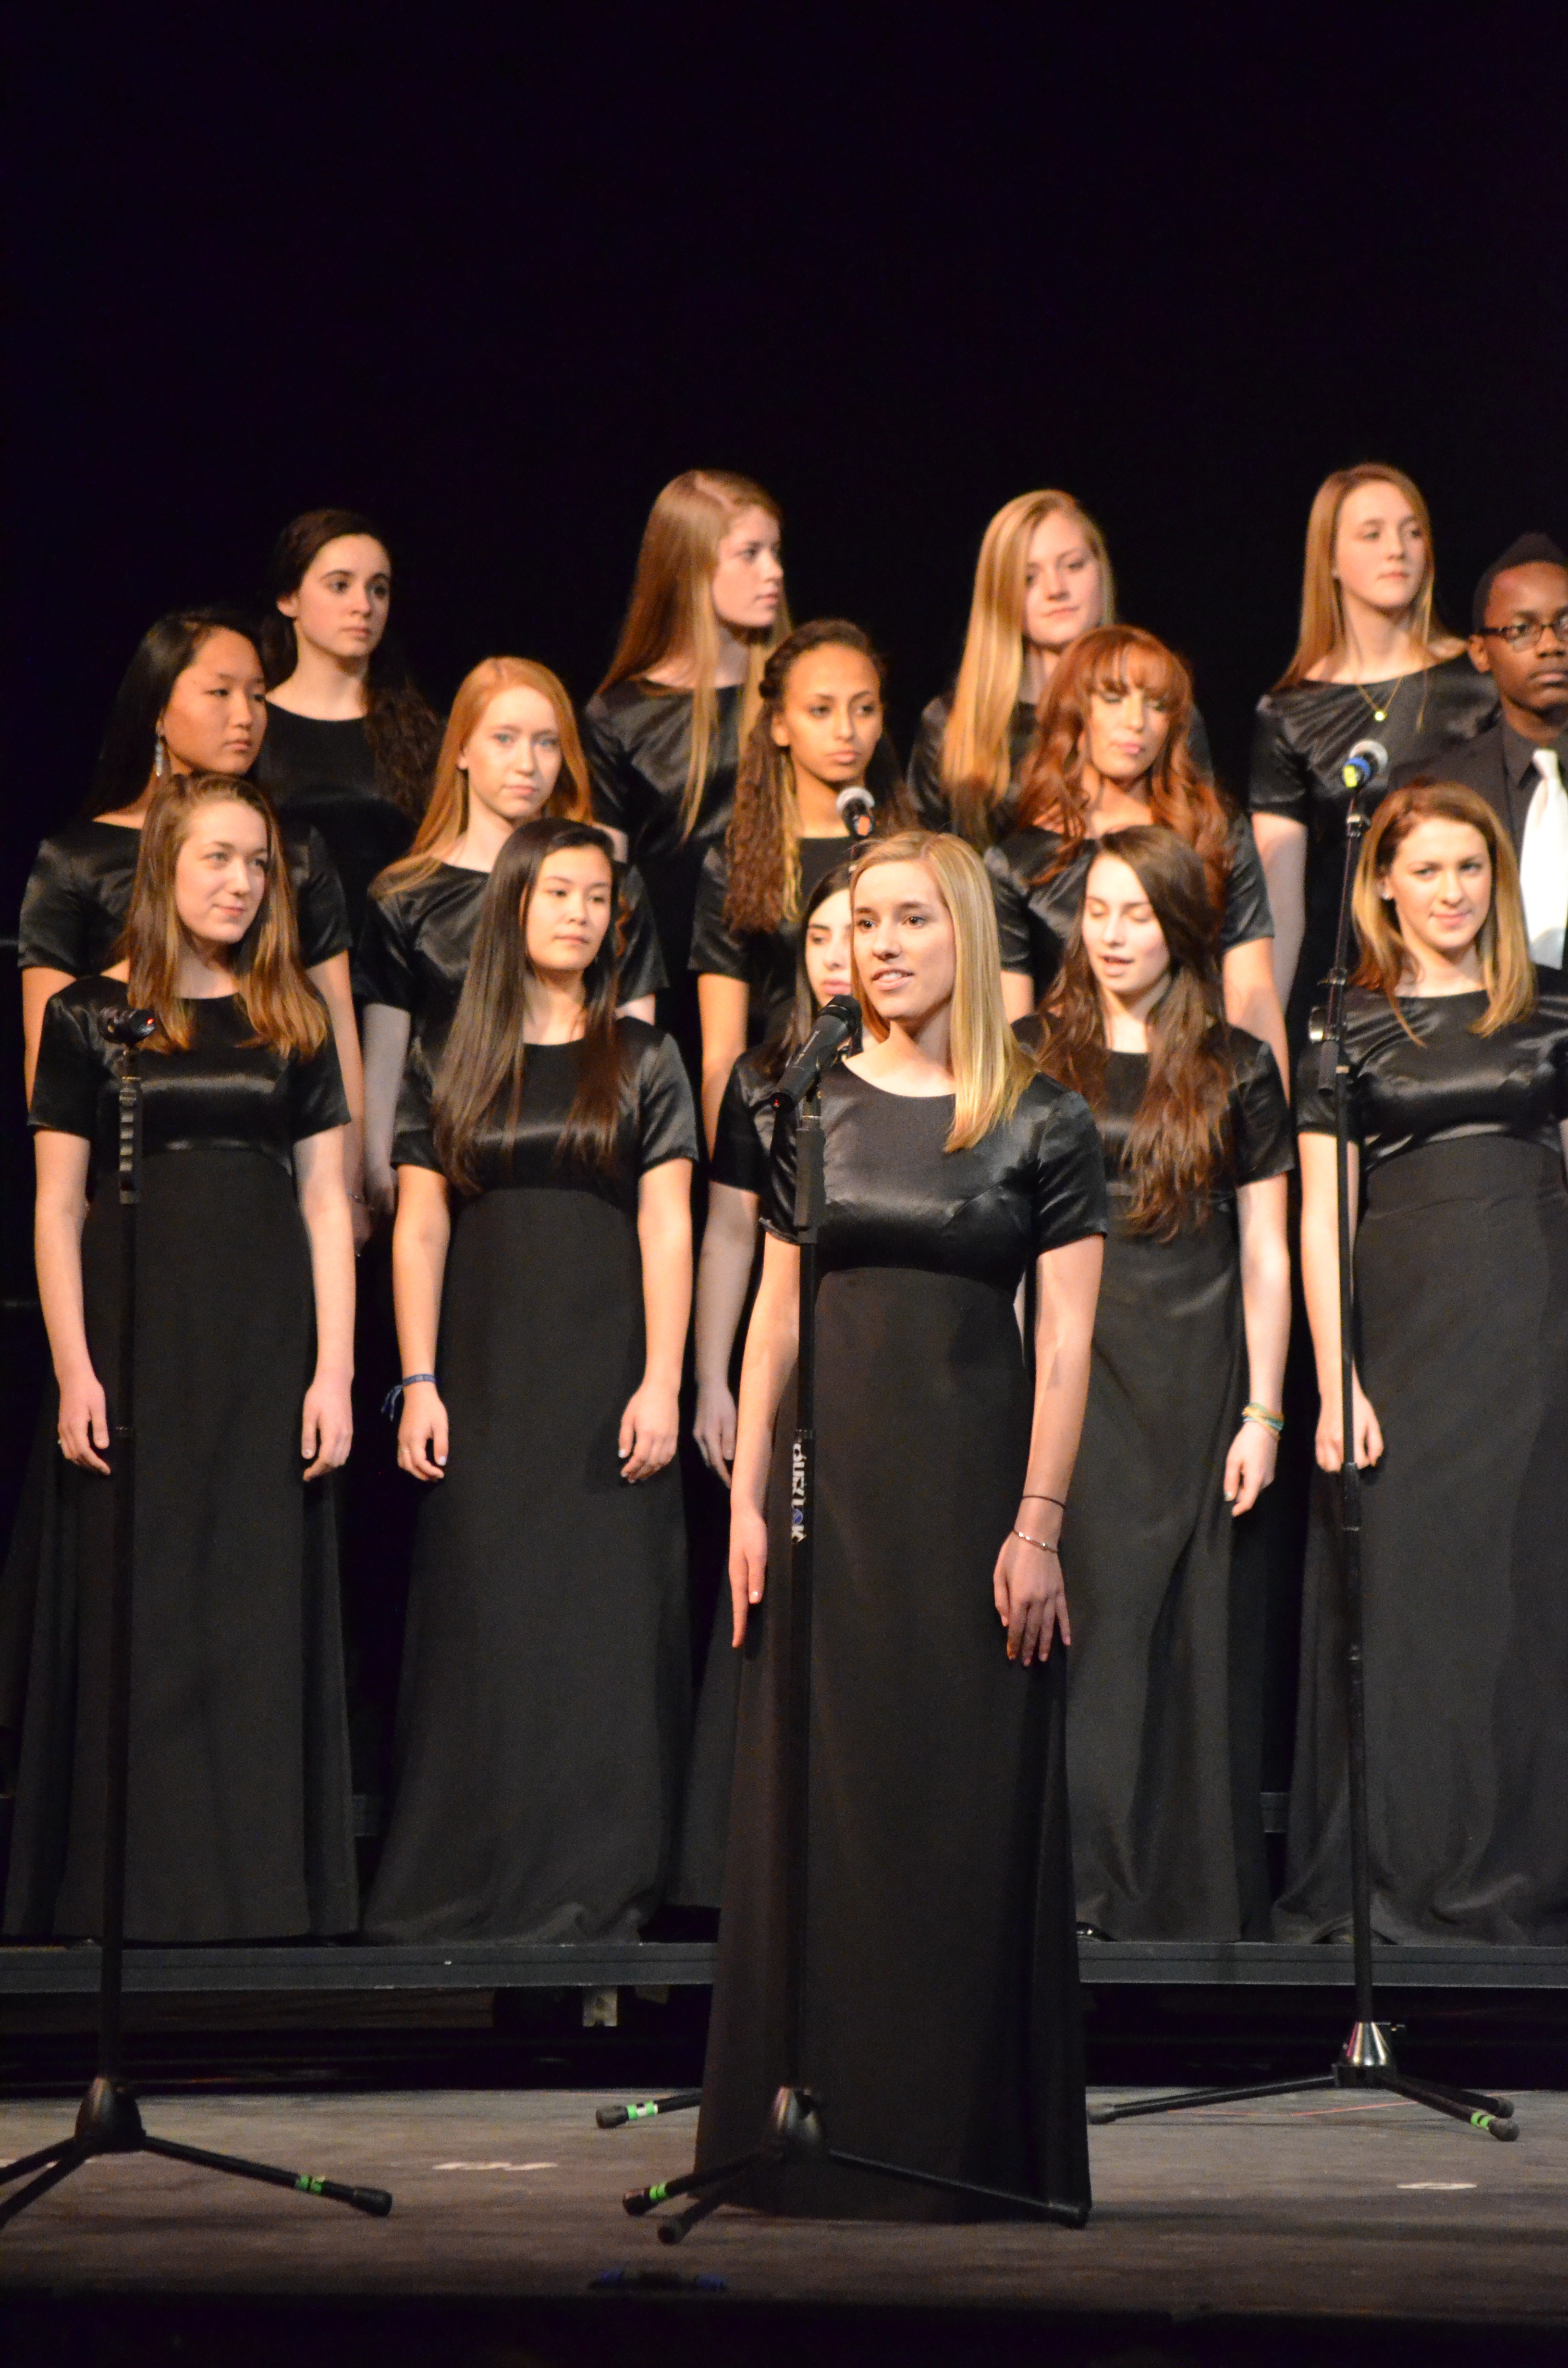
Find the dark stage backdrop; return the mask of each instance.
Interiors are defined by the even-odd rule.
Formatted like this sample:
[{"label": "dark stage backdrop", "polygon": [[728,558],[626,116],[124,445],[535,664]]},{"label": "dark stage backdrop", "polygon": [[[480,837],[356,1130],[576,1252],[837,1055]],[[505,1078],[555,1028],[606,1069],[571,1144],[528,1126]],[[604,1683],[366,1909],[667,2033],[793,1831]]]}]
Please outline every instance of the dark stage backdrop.
[{"label": "dark stage backdrop", "polygon": [[[1040,483],[1073,488],[1106,525],[1128,614],[1189,654],[1224,778],[1242,786],[1252,703],[1290,655],[1306,505],[1326,469],[1377,455],[1410,470],[1433,503],[1444,607],[1459,619],[1475,570],[1524,527],[1566,535],[1562,40],[1537,12],[1384,7],[769,6],[710,15],[693,6],[213,8],[176,3],[149,9],[15,16],[6,275],[8,500],[4,907],[9,923],[37,836],[81,798],[108,695],[142,629],[165,607],[251,590],[278,525],[303,506],[347,501],[380,515],[396,549],[398,627],[437,700],[479,655],[506,649],[546,658],[585,695],[607,661],[647,504],[662,482],[697,461],[744,468],[781,499],[792,609],[861,618],[890,654],[899,736],[954,666],[979,532],[1002,499]],[[11,1193],[6,1291],[26,1275],[21,1195]],[[15,1147],[20,1087],[4,1103]]]}]

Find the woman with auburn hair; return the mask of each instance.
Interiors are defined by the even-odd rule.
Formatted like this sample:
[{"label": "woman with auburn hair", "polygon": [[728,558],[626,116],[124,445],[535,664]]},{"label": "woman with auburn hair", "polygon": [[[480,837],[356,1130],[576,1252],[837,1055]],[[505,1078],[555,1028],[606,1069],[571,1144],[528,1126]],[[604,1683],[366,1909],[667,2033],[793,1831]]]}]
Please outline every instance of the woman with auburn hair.
[{"label": "woman with auburn hair", "polygon": [[[401,1082],[410,1058],[427,1088],[435,1075],[468,970],[485,886],[502,848],[518,824],[542,816],[586,822],[591,811],[588,774],[572,702],[559,677],[537,661],[501,655],[480,662],[458,687],[437,759],[429,802],[409,853],[381,873],[372,885],[355,957],[355,992],[364,1009],[367,1082],[367,1182],[373,1205],[390,1214],[393,1194],[392,1154]],[[622,1012],[652,1022],[655,991],[666,984],[653,920],[638,873],[629,869],[620,874],[620,906],[616,922]]]},{"label": "woman with auburn hair", "polygon": [[693,470],[674,478],[659,494],[647,522],[625,621],[607,677],[583,713],[584,736],[597,819],[620,833],[647,885],[685,1035],[695,1035],[687,972],[698,881],[705,854],[722,838],[733,802],[740,750],[752,729],[766,656],[789,628],[779,556],[780,516],[773,498],[751,480],[726,471]]},{"label": "woman with auburn hair", "polygon": [[721,1098],[745,1045],[780,1028],[794,999],[801,906],[819,880],[841,862],[853,836],[837,801],[846,791],[868,790],[881,826],[899,826],[908,819],[895,762],[882,734],[884,666],[863,630],[843,620],[820,620],[795,629],[770,653],[758,684],[759,711],[742,754],[730,820],[722,842],[708,850],[699,878],[689,965],[698,979],[705,1130],[711,1151]]},{"label": "woman with auburn hair", "polygon": [[1400,470],[1370,461],[1330,473],[1314,495],[1308,522],[1298,648],[1281,679],[1257,703],[1247,799],[1274,912],[1276,978],[1293,1046],[1300,1047],[1333,955],[1349,795],[1338,769],[1353,744],[1370,736],[1387,748],[1392,769],[1440,763],[1443,748],[1469,740],[1496,717],[1496,693],[1436,613],[1432,532],[1426,506],[1416,485]]},{"label": "woman with auburn hair", "polygon": [[697,1151],[691,1093],[672,1039],[617,1012],[614,863],[607,834],[578,820],[526,822],[506,839],[486,888],[468,974],[433,1090],[414,1074],[396,1147],[400,1186],[392,1249],[403,1377],[398,1462],[431,1489],[419,1511],[388,1836],[367,1911],[367,1930],[381,1940],[631,1938],[660,1899],[673,1843],[689,1701],[684,1523],[676,1451],[678,1389],[691,1295],[690,1176]]},{"label": "woman with auburn hair", "polygon": [[1089,869],[1082,911],[1040,1021],[1024,1024],[1044,1072],[1082,1094],[1095,1113],[1107,1164],[1111,1212],[1084,1433],[1062,1540],[1074,1622],[1068,1691],[1068,1761],[1079,1929],[1119,1939],[1236,1938],[1268,1908],[1257,1769],[1236,1770],[1254,1659],[1244,1606],[1232,1603],[1232,1533],[1273,1478],[1290,1303],[1285,1178],[1295,1162],[1289,1104],[1271,1049],[1225,1020],[1205,869],[1193,847],[1166,828],[1136,827],[1107,833]]},{"label": "woman with auburn hair", "polygon": [[[1426,779],[1396,790],[1380,807],[1359,860],[1354,911],[1363,952],[1348,998],[1350,1192],[1358,1305],[1353,1448],[1360,1466],[1372,1924],[1381,1940],[1568,1941],[1568,1001],[1560,973],[1531,972],[1512,845],[1490,806],[1471,789]],[[1322,1481],[1309,1551],[1286,1891],[1275,1920],[1285,1938],[1338,1937],[1350,1921],[1344,1631],[1334,1492]],[[1314,1049],[1304,1054],[1298,1077],[1303,1280],[1321,1395],[1316,1458],[1325,1474],[1341,1468],[1342,1439],[1334,1103]]]},{"label": "woman with auburn hair", "polygon": [[[1056,1546],[1084,1411],[1105,1213],[1103,1170],[1092,1120],[1080,1098],[1034,1073],[1001,1008],[994,912],[980,859],[960,839],[911,831],[871,845],[853,871],[853,966],[868,1032],[864,1050],[831,1069],[822,1083],[826,1204],[819,1238],[816,1518],[804,2080],[824,2101],[836,2146],[1087,2209],[1089,2190],[1064,1760],[1066,1605]],[[732,1489],[731,1577],[735,1645],[744,1653],[728,1861],[698,2154],[702,2165],[743,2155],[756,2142],[785,2070],[785,1650],[790,1614],[789,1475],[794,1413],[784,1401],[797,1349],[796,1120],[782,1112],[774,1132],[763,1278],[746,1344]],[[747,2198],[772,2210],[863,2216],[951,2216],[938,2195],[835,2170],[799,2187],[789,2173]],[[1032,1392],[1014,1303],[1029,1270],[1038,1285]]]},{"label": "woman with auburn hair", "polygon": [[[953,693],[932,700],[923,713],[910,761],[909,787],[921,821],[931,828],[952,829],[981,849],[1008,834],[1015,819],[1021,768],[1033,737],[1038,712],[1062,654],[1082,632],[1115,621],[1115,590],[1109,557],[1100,528],[1069,494],[1050,488],[1017,496],[991,519],[982,541],[963,653]],[[1199,770],[1210,771],[1207,735],[1195,706],[1188,725],[1189,751]]]},{"label": "woman with auburn hair", "polygon": [[1171,829],[1193,846],[1203,864],[1215,920],[1227,1017],[1269,1045],[1283,1066],[1286,1042],[1269,959],[1270,919],[1265,884],[1247,821],[1233,812],[1190,755],[1191,681],[1182,660],[1152,635],[1131,626],[1107,626],[1083,635],[1061,663],[1042,707],[1024,770],[1016,829],[984,857],[996,900],[1006,998],[1011,1018],[1027,1017],[1051,985],[1081,907],[1085,878],[1100,836],[1110,830],[1154,825]]},{"label": "woman with auburn hair", "polygon": [[285,528],[271,554],[262,639],[270,724],[257,776],[281,812],[319,827],[343,879],[353,931],[359,929],[370,882],[403,853],[425,808],[440,726],[388,631],[393,569],[385,536],[370,519],[348,507],[324,507],[300,515]]},{"label": "woman with auburn hair", "polygon": [[347,1112],[326,1013],[301,969],[278,829],[266,799],[243,780],[178,776],[148,806],[121,961],[56,993],[46,1009],[30,1112],[38,1164],[37,1246],[40,1292],[59,1391],[60,1463],[44,1474],[17,1534],[35,1542],[39,1565],[6,1913],[7,1933],[76,1938],[100,1931],[113,1510],[111,1430],[119,1319],[119,1062],[104,1021],[128,1007],[152,1010],[157,1028],[145,1047],[137,1347],[135,1585],[126,1930],[136,1941],[222,1941],[350,1931],[357,1911],[335,1551],[327,1474],[349,1449],[355,1258],[343,1164]]}]

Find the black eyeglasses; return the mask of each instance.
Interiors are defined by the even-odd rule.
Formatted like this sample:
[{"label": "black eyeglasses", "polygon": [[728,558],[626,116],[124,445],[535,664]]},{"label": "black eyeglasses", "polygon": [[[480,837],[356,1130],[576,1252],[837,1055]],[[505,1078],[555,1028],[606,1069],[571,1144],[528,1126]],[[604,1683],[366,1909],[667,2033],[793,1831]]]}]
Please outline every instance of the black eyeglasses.
[{"label": "black eyeglasses", "polygon": [[1538,647],[1543,634],[1550,631],[1557,641],[1568,643],[1568,608],[1564,608],[1549,620],[1521,619],[1499,627],[1484,627],[1481,629],[1483,635],[1501,638],[1512,648],[1518,649]]}]

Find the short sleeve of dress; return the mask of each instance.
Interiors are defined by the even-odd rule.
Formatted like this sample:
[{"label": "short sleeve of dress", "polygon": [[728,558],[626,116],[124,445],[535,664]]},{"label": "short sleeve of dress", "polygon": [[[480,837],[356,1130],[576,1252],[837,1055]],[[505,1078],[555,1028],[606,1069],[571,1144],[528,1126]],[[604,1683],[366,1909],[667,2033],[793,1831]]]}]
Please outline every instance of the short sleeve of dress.
[{"label": "short sleeve of dress", "polygon": [[653,914],[642,878],[635,866],[628,866],[621,876],[621,898],[624,919],[624,948],[620,967],[619,992],[622,1002],[630,1002],[665,989],[669,984]]},{"label": "short sleeve of dress", "polygon": [[1036,1258],[1090,1235],[1105,1235],[1108,1225],[1107,1189],[1099,1134],[1087,1103],[1076,1093],[1043,1081],[1030,1091],[1051,1090],[1051,1104],[1039,1119],[1035,1139],[1032,1192],[1033,1251]]},{"label": "short sleeve of dress", "polygon": [[787,1243],[796,1242],[795,1211],[798,1108],[787,1103],[777,1111],[766,1188],[761,1212],[764,1228]]},{"label": "short sleeve of dress", "polygon": [[295,1142],[348,1123],[349,1114],[335,1040],[329,1030],[324,1043],[312,1057],[291,1063],[290,1076],[290,1118],[291,1140]]},{"label": "short sleeve of dress", "polygon": [[762,1201],[767,1190],[770,1163],[743,1087],[741,1064],[738,1061],[732,1068],[721,1103],[710,1173],[711,1182],[756,1195]]},{"label": "short sleeve of dress", "polygon": [[[1295,1121],[1297,1133],[1335,1133],[1335,1094],[1332,1069],[1326,1085],[1320,1082],[1323,1046],[1309,1043],[1302,1051],[1296,1068]],[[1347,1111],[1349,1139],[1359,1145],[1362,1137],[1353,1062]]]},{"label": "short sleeve of dress", "polygon": [[98,1098],[107,1076],[104,1056],[97,1044],[87,1010],[64,989],[51,996],[45,1007],[34,1086],[28,1111],[28,1126],[34,1131],[51,1131],[95,1140]]},{"label": "short sleeve of dress", "polygon": [[442,1167],[436,1154],[430,1124],[432,1087],[430,1079],[412,1064],[404,1071],[399,1092],[391,1165],[417,1167],[439,1173]]},{"label": "short sleeve of dress", "polygon": [[698,883],[689,962],[690,971],[749,982],[751,966],[745,947],[725,922],[724,908],[728,884],[728,867],[723,848],[712,848],[705,857]]},{"label": "short sleeve of dress", "polygon": [[638,1076],[638,1172],[642,1174],[673,1160],[696,1162],[698,1156],[696,1114],[690,1085],[675,1040],[663,1030],[650,1030],[651,1042],[641,1061]]},{"label": "short sleeve of dress", "polygon": [[922,712],[911,753],[906,783],[920,827],[941,832],[949,827],[949,806],[942,787],[940,759],[949,711],[944,700],[932,700]]},{"label": "short sleeve of dress", "polygon": [[1308,824],[1312,785],[1310,766],[1288,742],[1274,695],[1267,693],[1256,708],[1249,770],[1248,804],[1251,814],[1270,813],[1304,825]]},{"label": "short sleeve of dress", "polygon": [[1233,1099],[1234,1182],[1238,1188],[1287,1174],[1297,1165],[1291,1114],[1272,1049],[1253,1039],[1246,1058],[1237,1063],[1237,1081]]},{"label": "short sleeve of dress", "polygon": [[19,922],[17,957],[19,968],[45,968],[63,972],[74,979],[89,970],[87,902],[74,876],[68,854],[52,840],[42,841],[26,883]]},{"label": "short sleeve of dress", "polygon": [[1232,862],[1221,929],[1221,951],[1258,939],[1273,939],[1274,929],[1267,882],[1249,819],[1238,815],[1232,834]]},{"label": "short sleeve of dress", "polygon": [[327,846],[320,832],[312,825],[298,838],[291,837],[289,850],[295,894],[301,963],[309,971],[349,951],[353,942],[343,886]]},{"label": "short sleeve of dress", "polygon": [[363,1005],[377,1004],[414,1015],[416,1000],[411,946],[400,900],[376,894],[373,890],[368,899],[353,962],[353,984],[356,998]]},{"label": "short sleeve of dress", "polygon": [[994,845],[986,849],[983,859],[991,884],[997,925],[1002,971],[1033,974],[1027,892],[1018,880],[1003,847]]}]

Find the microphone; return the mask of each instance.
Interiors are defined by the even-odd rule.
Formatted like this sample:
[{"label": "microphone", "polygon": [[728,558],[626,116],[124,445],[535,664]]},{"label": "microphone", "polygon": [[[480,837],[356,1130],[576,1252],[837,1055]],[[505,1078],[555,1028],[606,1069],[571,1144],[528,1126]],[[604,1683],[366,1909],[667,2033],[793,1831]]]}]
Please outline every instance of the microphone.
[{"label": "microphone", "polygon": [[1340,766],[1339,776],[1343,786],[1354,795],[1369,786],[1377,786],[1386,780],[1391,761],[1386,747],[1375,739],[1368,738],[1354,744]]},{"label": "microphone", "polygon": [[864,784],[853,784],[839,792],[835,801],[836,813],[846,825],[851,837],[858,840],[868,838],[873,834],[875,826],[875,803]]},{"label": "microphone", "polygon": [[131,1008],[121,1010],[109,1010],[103,1013],[100,1022],[104,1035],[112,1042],[124,1047],[133,1048],[151,1037],[157,1026],[156,1015],[151,1009]]},{"label": "microphone", "polygon": [[863,1016],[858,1001],[849,995],[834,996],[824,1007],[805,1045],[784,1072],[773,1099],[776,1107],[786,1103],[797,1108],[843,1051],[859,1051]]}]

